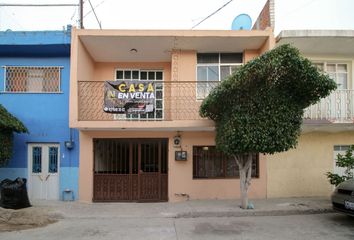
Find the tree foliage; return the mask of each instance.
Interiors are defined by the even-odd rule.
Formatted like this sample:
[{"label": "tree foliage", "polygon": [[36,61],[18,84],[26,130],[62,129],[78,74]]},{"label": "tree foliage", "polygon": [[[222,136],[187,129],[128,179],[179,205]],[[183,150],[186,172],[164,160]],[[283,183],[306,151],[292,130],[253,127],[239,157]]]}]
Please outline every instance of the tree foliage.
[{"label": "tree foliage", "polygon": [[336,88],[336,83],[326,75],[322,73],[307,59],[301,56],[297,49],[289,45],[282,45],[245,64],[230,77],[222,82],[203,102],[200,109],[200,115],[214,120],[216,127],[216,142],[219,149],[231,155],[246,153],[266,153],[271,154],[286,151],[295,147],[300,131],[304,109],[327,95]]},{"label": "tree foliage", "polygon": [[28,131],[24,124],[15,117],[12,115],[0,104],[0,159],[0,167],[5,165],[7,164],[9,159],[11,159],[12,155],[13,137],[13,132],[22,133],[27,133]]},{"label": "tree foliage", "polygon": [[344,175],[341,175],[329,172],[326,173],[328,179],[331,184],[336,186],[345,181],[349,179],[353,179],[354,177],[354,155],[353,157],[354,146],[350,146],[344,155],[340,154],[337,155],[336,164],[336,166],[343,168],[345,168],[344,173]]},{"label": "tree foliage", "polygon": [[247,194],[251,179],[251,168],[252,154],[257,153],[271,154],[286,151],[296,146],[298,137],[300,133],[304,109],[327,95],[336,88],[336,83],[326,75],[322,73],[307,59],[301,56],[297,49],[288,45],[282,45],[243,65],[240,69],[214,89],[203,102],[200,109],[200,115],[214,120],[216,129],[216,144],[218,149],[233,157],[239,168],[240,176],[240,188],[242,203],[242,208],[249,208]]}]

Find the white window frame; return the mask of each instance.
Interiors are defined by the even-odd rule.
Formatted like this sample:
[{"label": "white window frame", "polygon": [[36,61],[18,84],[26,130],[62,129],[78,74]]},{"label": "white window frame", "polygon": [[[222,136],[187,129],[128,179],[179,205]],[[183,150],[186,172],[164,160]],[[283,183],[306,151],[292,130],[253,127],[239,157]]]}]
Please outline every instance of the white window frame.
[{"label": "white window frame", "polygon": [[[227,66],[231,67],[235,66],[235,67],[239,66],[239,67],[243,65],[243,63],[221,63],[221,54],[224,54],[219,52],[214,54],[218,54],[218,63],[198,63],[197,61],[196,70],[196,99],[200,101],[201,101],[210,93],[211,90],[207,90],[209,93],[208,93],[204,96],[200,97],[198,94],[198,81],[203,81],[208,82],[210,80],[198,80],[198,67],[204,67],[217,66],[218,68],[218,80],[216,80],[220,82],[224,79],[221,79],[221,67],[223,66]],[[206,88],[209,88],[209,84],[207,83],[206,84]],[[203,54],[205,53],[201,53],[199,54]],[[232,73],[231,71],[230,76]],[[206,52],[205,54],[207,54]],[[212,82],[214,82],[213,80]]]},{"label": "white window frame", "polygon": [[[61,77],[62,78],[61,74],[62,70],[65,67],[61,66],[18,66],[10,65],[6,65],[1,67],[4,69],[3,84],[3,89],[2,93],[21,94],[27,94],[25,93],[34,94],[32,93],[41,94],[55,94],[62,93],[62,87],[61,89],[62,81]],[[49,92],[39,91],[7,91],[7,68],[20,68],[27,69],[31,70],[31,68],[35,69],[56,68],[58,69],[58,91],[53,92],[47,91]],[[42,83],[43,85],[43,80]]]},{"label": "white window frame", "polygon": [[349,148],[349,147],[353,145],[334,145],[333,148],[333,173],[340,174],[338,175],[343,175],[344,173],[345,168],[340,167],[336,166],[336,162],[337,156],[338,154],[345,155],[345,153]]},{"label": "white window frame", "polygon": [[[346,88],[338,88],[338,90],[347,90],[351,89],[352,83],[351,85],[350,65],[348,62],[340,61],[331,61],[317,60],[312,62],[315,65],[322,64],[323,68],[323,72],[327,73],[325,74],[333,73],[336,75],[335,82],[336,82],[338,86],[340,84],[337,82],[338,76],[339,73],[343,73],[337,71],[338,67],[338,65],[346,65],[346,72],[345,72],[347,77],[346,80]],[[328,72],[327,67],[327,65],[331,65],[331,64],[335,65],[335,72]]]},{"label": "white window frame", "polygon": [[[133,117],[133,115],[127,116],[127,114],[113,114],[113,119],[116,120],[164,120],[164,111],[165,107],[164,94],[164,87],[163,83],[164,79],[164,70],[162,69],[140,69],[120,68],[116,68],[114,72],[115,73],[114,77],[115,81],[125,81],[123,80],[130,81],[152,81],[163,84],[162,85],[162,90],[160,90],[156,89],[156,84],[155,87],[155,94],[156,92],[157,91],[161,91],[162,95],[161,99],[160,99],[156,99],[156,94],[154,102],[155,108],[154,117],[149,119],[148,114],[147,112],[146,117],[147,118],[143,118],[142,119],[141,114],[138,114],[137,118]],[[124,76],[124,71],[129,71],[133,72],[134,71],[138,71],[139,75],[138,79],[133,78],[129,79],[125,79]],[[147,75],[150,71],[155,73],[155,79],[153,80],[145,79],[141,80],[141,72],[147,72]],[[117,72],[119,71],[123,71],[123,79],[117,79]],[[156,80],[156,72],[162,72],[162,79],[160,80]],[[162,107],[160,108],[156,108],[157,104],[156,102],[157,100],[161,100],[162,102]],[[157,118],[156,115],[157,110],[161,110],[162,113],[161,118]]]}]

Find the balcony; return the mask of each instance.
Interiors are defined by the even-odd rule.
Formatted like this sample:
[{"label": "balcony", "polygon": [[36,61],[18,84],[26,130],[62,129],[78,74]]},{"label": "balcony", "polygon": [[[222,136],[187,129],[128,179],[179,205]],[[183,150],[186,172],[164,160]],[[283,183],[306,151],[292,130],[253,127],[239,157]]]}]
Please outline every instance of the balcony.
[{"label": "balcony", "polygon": [[322,99],[316,104],[313,105],[306,109],[304,113],[304,117],[305,123],[309,120],[313,120],[332,123],[353,123],[354,117],[354,106],[353,102],[354,98],[354,90],[350,90],[346,89],[347,90],[337,90],[327,97]]},{"label": "balcony", "polygon": [[78,118],[79,121],[114,121],[118,120],[131,121],[161,121],[184,120],[200,120],[204,119],[199,116],[199,108],[202,101],[219,82],[185,81],[174,82],[170,81],[156,81],[155,84],[156,88],[155,93],[156,98],[155,103],[155,111],[147,114],[112,114],[103,112],[104,94],[104,81],[78,81],[78,99],[79,103]]},{"label": "balcony", "polygon": [[[171,82],[173,81],[156,81],[156,94],[155,111],[147,114],[111,114],[103,112],[104,94],[104,81],[78,81],[78,98],[79,102],[78,117],[78,121],[161,121],[184,120],[203,120],[199,115],[199,108],[203,98],[205,98],[213,88],[219,84],[219,82],[185,81]],[[311,106],[305,110],[304,116],[305,124],[309,122],[334,123],[353,123],[354,115],[354,90],[338,90],[316,104]]]}]

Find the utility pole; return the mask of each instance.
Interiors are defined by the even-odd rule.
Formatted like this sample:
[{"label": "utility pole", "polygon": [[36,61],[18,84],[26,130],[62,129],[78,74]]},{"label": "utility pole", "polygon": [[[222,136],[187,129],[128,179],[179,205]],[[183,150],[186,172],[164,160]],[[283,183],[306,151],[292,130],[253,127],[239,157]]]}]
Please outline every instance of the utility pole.
[{"label": "utility pole", "polygon": [[83,0],[79,0],[79,19],[80,17],[79,21],[80,21],[79,27],[80,29],[84,29],[83,20]]}]

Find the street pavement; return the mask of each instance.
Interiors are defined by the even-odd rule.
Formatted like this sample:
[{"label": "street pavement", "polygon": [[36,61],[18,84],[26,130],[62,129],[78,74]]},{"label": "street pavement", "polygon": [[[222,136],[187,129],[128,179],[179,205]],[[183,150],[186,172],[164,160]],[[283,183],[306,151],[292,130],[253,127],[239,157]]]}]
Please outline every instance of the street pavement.
[{"label": "street pavement", "polygon": [[34,208],[45,209],[52,214],[58,216],[59,221],[46,227],[17,231],[0,233],[0,240],[25,239],[47,240],[77,239],[132,239],[136,240],[141,239],[147,240],[164,239],[182,240],[187,239],[260,239],[264,240],[271,239],[297,239],[301,240],[328,239],[354,239],[354,219],[345,215],[332,212],[329,199],[321,198],[291,198],[287,199],[278,199],[256,200],[252,201],[255,206],[254,210],[240,210],[238,200],[208,200],[190,201],[175,203],[92,203],[88,204],[76,202],[33,202]]}]

